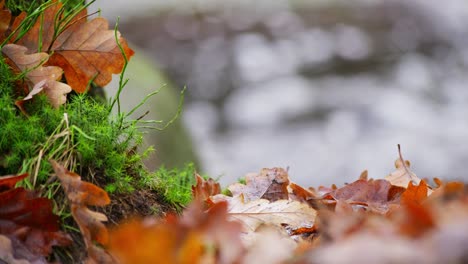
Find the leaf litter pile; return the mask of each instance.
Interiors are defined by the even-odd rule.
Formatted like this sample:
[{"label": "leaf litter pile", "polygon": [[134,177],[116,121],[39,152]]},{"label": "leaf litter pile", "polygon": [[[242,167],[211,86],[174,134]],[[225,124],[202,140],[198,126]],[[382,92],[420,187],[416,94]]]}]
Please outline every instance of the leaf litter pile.
[{"label": "leaf litter pile", "polygon": [[[395,162],[396,171],[381,179],[370,179],[365,170],[355,182],[340,186],[303,187],[292,182],[287,171],[281,168],[262,169],[259,173],[247,174],[245,184],[234,183],[223,192],[218,182],[195,175],[197,184],[192,187],[193,201],[180,215],[168,214],[163,218],[129,216],[129,220],[114,226],[106,225],[107,216],[95,208],[107,206],[111,201],[108,195],[101,187],[81,179],[80,175],[68,170],[70,164],[64,161],[49,160],[55,174],[50,178],[59,182],[68,202],[70,211],[84,242],[86,263],[464,263],[468,262],[468,194],[466,184],[459,182],[444,182],[435,178],[432,185],[416,176],[410,169],[410,163],[400,155]],[[122,71],[127,60],[134,54],[119,33],[108,29],[107,21],[101,17],[89,20],[85,8],[71,15],[65,15],[60,3],[54,2],[45,8],[40,18],[25,32],[18,29],[25,25],[28,17],[25,12],[14,18],[0,0],[0,38],[2,55],[15,74],[23,74],[23,82],[19,82],[16,93],[23,96],[15,104],[27,116],[26,104],[40,93],[45,94],[52,106],[57,108],[66,103],[66,94],[73,90],[78,93],[83,93],[91,82],[104,87],[111,79],[111,75]],[[0,262],[5,263],[44,263],[60,261],[58,257],[53,257],[54,248],[73,247],[75,242],[68,233],[61,229],[61,219],[55,214],[52,200],[42,197],[40,192],[20,187],[16,184],[27,178],[28,174],[0,176]]]},{"label": "leaf litter pile", "polygon": [[[81,180],[80,176],[66,169],[55,161],[51,163],[71,205],[71,211],[85,242],[87,253],[86,263],[466,263],[468,242],[468,198],[466,186],[460,182],[444,182],[434,178],[435,186],[430,186],[410,171],[409,162],[398,158],[395,163],[397,170],[383,179],[368,179],[367,172],[363,172],[358,180],[339,188],[335,186],[314,188],[304,188],[290,181],[287,171],[281,168],[262,169],[260,173],[246,175],[246,184],[235,183],[229,186],[230,195],[220,194],[220,185],[211,179],[205,180],[197,174],[197,184],[192,187],[194,201],[179,215],[168,214],[162,220],[154,217],[135,218],[108,229],[104,223],[108,219],[104,214],[91,210],[88,206],[106,206],[110,201],[107,193],[96,185]],[[58,218],[52,213],[51,201],[23,188],[13,188],[16,182],[23,179],[26,175],[4,176],[0,181],[0,232],[0,257],[8,263],[47,263],[44,257],[52,253],[52,246],[69,246],[72,242],[69,235],[59,230]]]}]

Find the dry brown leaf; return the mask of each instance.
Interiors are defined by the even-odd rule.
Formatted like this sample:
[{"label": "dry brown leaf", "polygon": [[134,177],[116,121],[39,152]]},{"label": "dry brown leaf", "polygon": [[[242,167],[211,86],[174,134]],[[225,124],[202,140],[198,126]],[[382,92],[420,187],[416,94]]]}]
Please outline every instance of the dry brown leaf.
[{"label": "dry brown leaf", "polygon": [[192,186],[192,193],[194,200],[205,201],[211,196],[221,193],[221,188],[219,183],[210,178],[207,180],[205,180],[198,174],[195,175],[196,179],[196,185]]},{"label": "dry brown leaf", "polygon": [[249,242],[247,248],[249,249],[246,255],[243,259],[243,263],[267,263],[271,264],[280,263],[286,263],[287,260],[291,258],[292,255],[297,246],[297,243],[291,239],[283,232],[270,226],[266,226],[254,234]]},{"label": "dry brown leaf", "polygon": [[[107,245],[109,238],[108,231],[103,222],[107,221],[107,217],[101,213],[89,210],[87,206],[103,206],[110,203],[110,199],[108,195],[104,190],[93,184],[81,180],[81,177],[77,174],[69,171],[52,159],[50,162],[56,174],[59,179],[68,199],[71,203],[71,209],[72,215],[78,225],[83,236],[86,247],[88,251],[88,262],[92,263],[94,262],[99,263],[98,259],[103,260],[113,260],[105,251],[100,251],[94,243],[96,242],[102,245]],[[101,252],[101,255],[96,255],[97,252]]]},{"label": "dry brown leaf", "polygon": [[313,191],[309,190],[306,189],[300,186],[293,182],[292,181],[289,185],[289,189],[290,188],[293,195],[292,195],[289,197],[294,199],[292,200],[297,200],[301,202],[307,202],[314,199],[316,199],[319,197]]},{"label": "dry brown leaf", "polygon": [[303,263],[330,263],[343,264],[366,263],[418,263],[433,264],[437,263],[431,258],[426,249],[419,247],[416,243],[404,237],[391,235],[385,236],[371,232],[367,230],[360,230],[362,231],[346,239],[343,239],[320,247],[306,255],[305,259]]},{"label": "dry brown leaf", "polygon": [[[63,15],[62,4],[57,1],[44,11],[43,19],[38,19],[31,29],[18,41],[18,44],[25,45],[30,51],[38,50],[38,41],[40,35],[42,40],[42,51],[52,54],[47,64],[57,66],[63,69],[68,84],[76,91],[81,93],[86,91],[88,84],[92,81],[102,87],[109,83],[112,78],[112,74],[117,74],[122,71],[125,60],[117,43],[114,30],[110,30],[106,19],[100,17],[87,21],[87,14],[86,9],[74,17],[68,27],[54,40],[55,20]],[[125,40],[121,37],[119,32],[117,32],[117,38],[128,60],[134,53],[128,46]],[[14,23],[19,23],[20,19],[16,19]]]},{"label": "dry brown leaf", "polygon": [[389,205],[399,202],[399,197],[405,189],[391,185],[387,180],[368,180],[360,179],[334,191],[329,194],[337,201],[344,201],[349,204],[366,206],[374,212],[385,213],[390,209]]},{"label": "dry brown leaf", "polygon": [[243,196],[230,197],[222,195],[217,195],[210,198],[215,204],[221,201],[228,201],[228,214],[231,219],[242,223],[247,234],[256,231],[257,228],[262,225],[268,225],[281,226],[285,227],[289,230],[295,230],[304,227],[312,227],[318,212],[306,204],[297,201],[279,200],[272,202],[264,199],[260,199],[248,202],[244,202]]},{"label": "dry brown leaf", "polygon": [[0,258],[3,263],[14,264],[23,264],[38,263],[36,264],[48,263],[44,257],[39,255],[36,255],[29,251],[26,246],[16,239],[15,244],[13,242],[9,237],[0,234]]},{"label": "dry brown leaf", "polygon": [[20,109],[24,111],[22,107],[24,101],[29,100],[36,94],[42,91],[46,94],[51,104],[56,108],[65,103],[66,99],[66,94],[71,91],[71,87],[66,84],[60,82],[62,75],[62,69],[55,66],[43,66],[49,57],[46,53],[41,53],[27,54],[28,51],[26,47],[14,44],[7,44],[2,48],[2,52],[7,59],[7,62],[17,73],[22,72],[26,72],[25,76],[32,89],[28,95],[22,100],[16,102]]},{"label": "dry brown leaf", "polygon": [[260,199],[266,199],[270,201],[274,201],[282,199],[288,199],[288,192],[287,188],[289,184],[289,180],[287,172],[281,168],[273,168],[271,169],[263,168],[259,174],[252,173],[245,176],[246,184],[235,183],[229,186],[228,188],[231,192],[233,196],[238,196],[242,194],[246,202],[255,200]]},{"label": "dry brown leaf", "polygon": [[418,184],[422,180],[415,175],[410,169],[410,163],[407,159],[403,164],[402,158],[398,158],[395,162],[396,171],[393,172],[385,177],[385,180],[389,181],[392,185],[399,186],[405,188],[407,188],[409,183],[411,182],[414,184]]},{"label": "dry brown leaf", "polygon": [[[15,245],[15,250],[20,247],[23,247],[25,251],[36,258],[49,255],[52,251],[52,246],[65,246],[70,244],[71,240],[66,234],[59,231],[59,217],[53,214],[53,206],[52,201],[46,198],[40,197],[34,192],[20,187],[16,188],[14,187],[17,182],[27,177],[27,173],[20,175],[11,175],[0,178],[0,233],[9,237]],[[25,257],[29,260],[31,258]]]},{"label": "dry brown leaf", "polygon": [[6,1],[2,0],[0,2],[0,43],[3,42],[6,36],[5,36],[7,33],[10,26],[11,16],[11,12],[7,9],[5,8],[4,3]]}]

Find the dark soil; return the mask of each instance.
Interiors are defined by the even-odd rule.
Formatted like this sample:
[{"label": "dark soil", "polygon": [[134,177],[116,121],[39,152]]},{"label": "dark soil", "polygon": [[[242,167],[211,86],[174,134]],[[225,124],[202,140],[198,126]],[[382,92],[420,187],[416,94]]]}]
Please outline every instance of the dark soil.
[{"label": "dark soil", "polygon": [[140,217],[149,216],[161,217],[170,212],[175,212],[175,209],[170,206],[166,203],[161,195],[154,191],[142,189],[143,190],[136,190],[132,193],[128,194],[117,194],[111,195],[111,204],[99,210],[108,216],[108,225],[113,226],[130,217],[137,216],[142,216]]},{"label": "dark soil", "polygon": [[[147,216],[162,217],[167,213],[175,212],[175,209],[167,204],[162,196],[155,191],[142,189],[126,194],[110,194],[111,203],[103,208],[99,207],[89,208],[92,210],[104,213],[108,218],[107,227],[111,228],[131,217],[143,217]],[[67,248],[57,248],[55,255],[55,259],[58,259],[62,263],[83,263],[86,258],[86,249],[82,238],[81,233],[70,231],[72,232],[68,232],[73,241],[72,245]],[[79,229],[73,219],[69,218],[66,222],[67,225]]]}]

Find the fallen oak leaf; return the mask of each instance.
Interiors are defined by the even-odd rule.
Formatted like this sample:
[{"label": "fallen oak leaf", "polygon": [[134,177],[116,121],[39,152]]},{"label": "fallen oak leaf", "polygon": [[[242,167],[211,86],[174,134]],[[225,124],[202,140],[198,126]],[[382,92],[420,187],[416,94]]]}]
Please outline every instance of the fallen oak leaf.
[{"label": "fallen oak leaf", "polygon": [[4,235],[0,235],[0,258],[3,263],[16,264],[23,264],[36,263],[38,264],[47,263],[46,259],[42,256],[32,253],[22,242],[17,239],[8,237]]},{"label": "fallen oak leaf", "polygon": [[264,199],[260,199],[248,202],[245,202],[242,195],[234,197],[225,196],[220,194],[209,198],[214,204],[224,201],[228,202],[228,214],[230,219],[238,221],[243,224],[245,233],[247,234],[255,232],[258,227],[264,224],[269,225],[280,226],[292,231],[304,227],[313,227],[317,212],[307,204],[296,201],[284,200],[279,200],[272,202]]},{"label": "fallen oak leaf", "polygon": [[243,254],[244,248],[240,240],[241,224],[228,220],[227,205],[224,201],[215,205],[206,212],[202,210],[203,206],[199,200],[195,201],[185,209],[181,218],[170,214],[164,220],[158,220],[154,218],[147,218],[142,220],[136,219],[118,226],[111,230],[109,248],[110,252],[123,264],[130,263],[188,263],[238,263]]},{"label": "fallen oak leaf", "polygon": [[290,259],[293,254],[293,251],[297,248],[297,243],[291,239],[281,231],[271,227],[272,226],[266,226],[265,228],[261,228],[252,238],[248,246],[248,251],[243,259],[243,263],[287,263],[287,260]]},{"label": "fallen oak leaf", "polygon": [[211,196],[222,193],[221,192],[221,188],[219,183],[210,178],[208,180],[204,180],[198,173],[195,174],[196,180],[196,185],[192,186],[192,195],[195,201],[196,200],[205,201]]},{"label": "fallen oak leaf", "polygon": [[273,169],[263,168],[259,174],[253,173],[247,174],[245,178],[247,184],[236,183],[229,186],[228,188],[231,192],[233,196],[238,196],[242,194],[246,202],[261,199],[265,199],[270,201],[274,201],[284,199],[288,200],[288,191],[289,179],[287,171],[281,168],[271,168]]},{"label": "fallen oak leaf", "polygon": [[403,206],[403,215],[400,219],[400,232],[404,235],[412,237],[418,237],[424,234],[428,231],[432,229],[436,226],[436,220],[433,215],[429,207],[425,205],[419,203],[413,202],[406,202]]},{"label": "fallen oak leaf", "polygon": [[83,236],[88,253],[88,260],[97,263],[101,260],[110,261],[107,263],[112,263],[112,257],[105,252],[97,247],[94,242],[104,245],[108,244],[109,238],[108,231],[103,222],[107,221],[107,218],[104,214],[90,210],[87,206],[103,206],[110,203],[110,199],[108,195],[104,190],[93,184],[88,182],[82,181],[79,175],[66,169],[56,161],[50,160],[56,175],[59,179],[68,199],[72,203],[70,204],[72,215],[78,225]]},{"label": "fallen oak leaf", "polygon": [[404,205],[411,203],[417,204],[421,204],[428,196],[429,189],[425,181],[421,180],[419,184],[420,185],[415,186],[412,182],[410,182],[406,190],[402,193],[401,198],[401,204]]},{"label": "fallen oak leaf", "polygon": [[33,254],[43,256],[49,255],[52,251],[52,246],[65,246],[70,244],[71,240],[68,235],[59,230],[59,217],[53,214],[53,208],[52,201],[46,198],[38,197],[36,193],[22,188],[14,188],[14,185],[20,180],[25,178],[28,174],[10,175],[4,178],[0,176],[0,188],[3,192],[0,192],[0,234],[6,235],[11,239],[24,247]]},{"label": "fallen oak leaf", "polygon": [[[61,2],[56,2],[44,10],[43,19],[38,19],[33,26],[18,42],[31,50],[38,50],[38,41],[40,36],[42,40],[42,51],[49,53],[51,56],[47,64],[57,66],[63,69],[67,82],[75,91],[80,93],[85,92],[89,83],[94,82],[99,86],[103,87],[110,82],[112,78],[112,74],[117,74],[121,72],[126,60],[130,58],[135,52],[128,47],[127,42],[120,36],[120,32],[107,29],[109,28],[107,20],[100,17],[87,21],[88,16],[86,9],[79,13],[74,15],[69,24],[60,26],[64,27],[61,32],[56,32],[56,21],[63,19],[63,6]],[[56,38],[55,37],[57,33],[61,33]],[[14,23],[20,23],[20,20],[16,21]]]},{"label": "fallen oak leaf", "polygon": [[52,106],[56,108],[65,103],[66,101],[66,94],[70,92],[71,88],[69,85],[59,82],[62,76],[62,69],[55,66],[43,66],[49,57],[46,53],[41,53],[27,54],[28,49],[26,47],[14,44],[7,44],[2,48],[2,52],[7,59],[7,63],[18,73],[22,72],[26,72],[25,76],[32,88],[29,94],[22,100],[17,101],[16,105],[25,113],[23,106],[24,101],[30,100],[34,95],[42,91],[46,94]]},{"label": "fallen oak leaf", "polygon": [[418,183],[422,180],[415,175],[410,169],[410,163],[408,160],[404,160],[401,153],[400,145],[398,143],[398,147],[399,157],[395,162],[396,171],[393,172],[385,177],[385,180],[389,181],[392,185],[399,186],[405,188],[406,188],[411,181],[414,184],[420,184]]},{"label": "fallen oak leaf", "polygon": [[5,38],[7,33],[9,28],[10,28],[11,17],[11,13],[10,10],[6,9],[4,3],[5,5],[5,1],[3,0],[1,0],[0,3],[0,44]]},{"label": "fallen oak leaf", "polygon": [[8,175],[0,177],[0,191],[2,191],[14,188],[16,184],[20,181],[24,179],[28,176],[28,173],[22,173],[24,174],[16,175]]},{"label": "fallen oak leaf", "polygon": [[391,185],[387,180],[368,180],[360,179],[356,181],[333,191],[329,194],[337,201],[344,201],[349,204],[366,206],[373,211],[385,214],[389,209],[391,204],[395,204],[399,203],[399,197],[405,189],[400,187]]},{"label": "fallen oak leaf", "polygon": [[330,188],[329,192],[319,194],[315,189],[311,188],[310,189],[306,189],[292,182],[288,186],[291,191],[289,195],[289,199],[309,204],[314,209],[318,210],[331,205],[335,205],[333,198],[328,194],[333,191]]}]

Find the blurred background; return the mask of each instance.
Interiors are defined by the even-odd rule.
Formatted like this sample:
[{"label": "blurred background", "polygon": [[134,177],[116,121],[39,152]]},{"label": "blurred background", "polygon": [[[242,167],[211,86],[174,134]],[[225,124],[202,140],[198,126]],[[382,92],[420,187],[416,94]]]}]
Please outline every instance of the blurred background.
[{"label": "blurred background", "polygon": [[[90,10],[102,9],[102,15],[113,24],[120,15],[119,30],[137,51],[127,76],[130,80],[122,100],[130,108],[138,103],[145,95],[167,83],[163,90],[167,97],[158,95],[140,110],[150,110],[151,119],[167,119],[176,112],[179,92],[186,85],[187,91],[181,123],[166,131],[148,131],[149,143],[155,138],[156,157],[147,164],[152,168],[163,162],[172,167],[195,160],[200,171],[219,179],[224,184],[231,183],[249,172],[258,172],[262,167],[287,166],[292,180],[304,186],[339,184],[355,180],[364,169],[368,169],[370,177],[381,178],[394,170],[393,162],[398,157],[397,144],[401,144],[404,158],[412,162],[412,168],[420,178],[440,177],[453,179],[468,178],[468,44],[468,2],[464,0],[422,0],[360,1],[338,0],[306,0],[302,1],[270,0],[164,0],[103,1],[98,0]],[[114,90],[110,87],[107,91],[111,97]]]}]

